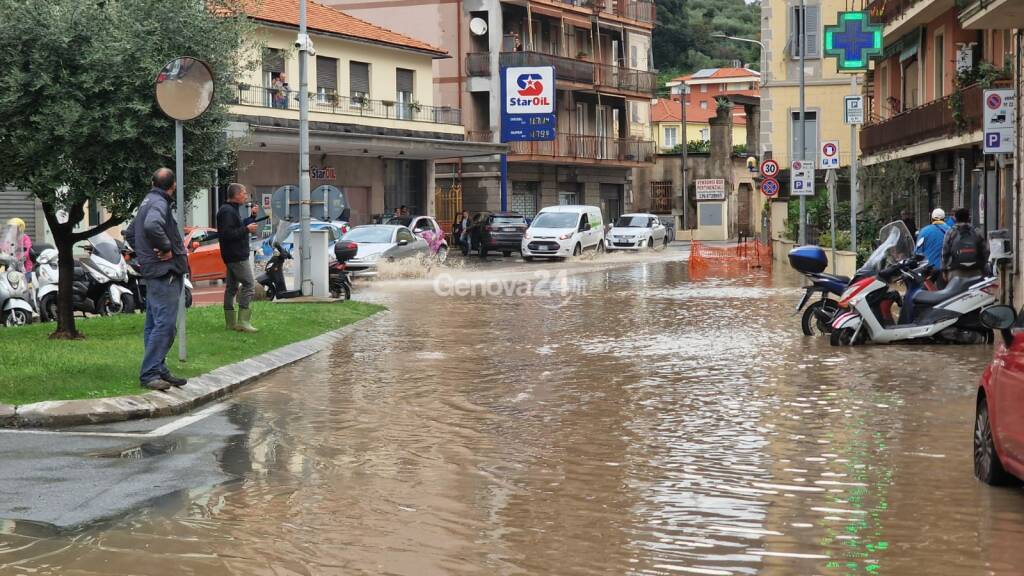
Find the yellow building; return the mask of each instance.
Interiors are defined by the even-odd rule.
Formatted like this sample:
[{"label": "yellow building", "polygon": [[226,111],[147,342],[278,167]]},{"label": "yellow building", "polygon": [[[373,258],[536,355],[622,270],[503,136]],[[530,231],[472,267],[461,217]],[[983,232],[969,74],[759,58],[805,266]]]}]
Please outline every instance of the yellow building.
[{"label": "yellow building", "polygon": [[806,43],[805,58],[806,160],[816,160],[821,141],[839,140],[841,166],[849,166],[851,155],[849,126],[844,123],[844,96],[851,94],[850,74],[838,74],[835,60],[823,56],[823,27],[837,23],[839,12],[849,9],[849,0],[806,0],[805,15],[800,14],[799,2],[795,0],[763,0],[762,5],[762,40],[764,45],[766,68],[763,75],[764,83],[761,89],[761,133],[759,157],[772,157],[784,168],[801,154],[797,151],[800,71],[800,44],[799,25],[802,17],[806,18]]},{"label": "yellow building", "polygon": [[[670,151],[677,145],[682,143],[680,138],[681,116],[681,102],[677,100],[658,99],[652,103],[652,135],[659,153],[664,153]],[[686,129],[686,142],[697,141],[710,142],[710,126],[709,121],[716,113],[715,109],[705,110],[691,106],[687,108]],[[735,145],[743,145],[747,140],[746,117],[742,106],[735,106],[733,110],[733,121],[732,140]]]}]

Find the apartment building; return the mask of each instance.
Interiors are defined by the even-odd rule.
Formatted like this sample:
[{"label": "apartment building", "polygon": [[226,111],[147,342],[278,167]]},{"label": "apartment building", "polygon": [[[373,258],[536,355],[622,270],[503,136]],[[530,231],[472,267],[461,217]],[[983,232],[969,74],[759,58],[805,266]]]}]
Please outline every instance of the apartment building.
[{"label": "apartment building", "polygon": [[496,155],[439,164],[436,176],[439,187],[460,186],[462,207],[470,211],[512,209],[531,217],[543,206],[561,203],[600,204],[609,218],[631,207],[633,168],[654,163],[655,146],[650,137],[650,100],[655,94],[656,82],[651,60],[651,34],[655,20],[655,6],[651,0],[461,0],[453,3],[436,0],[347,0],[339,3],[351,14],[454,50],[453,59],[436,63],[435,93],[441,104],[461,108],[469,140],[496,143],[500,140],[501,116],[500,69],[515,66],[554,66],[556,82],[557,134],[554,141],[511,143],[507,161],[507,186],[502,186],[503,166]]}]

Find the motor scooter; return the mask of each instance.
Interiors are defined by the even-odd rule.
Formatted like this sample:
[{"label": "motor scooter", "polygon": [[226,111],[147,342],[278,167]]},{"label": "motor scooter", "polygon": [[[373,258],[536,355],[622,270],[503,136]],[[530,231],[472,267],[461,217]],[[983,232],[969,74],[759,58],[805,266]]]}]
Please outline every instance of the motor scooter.
[{"label": "motor scooter", "polygon": [[[904,222],[896,221],[882,227],[879,236],[881,242],[844,293],[838,305],[844,310],[834,320],[830,343],[835,346],[906,341],[976,344],[991,340],[991,331],[980,323],[980,311],[996,303],[997,278],[991,276],[953,277],[944,289],[935,291],[921,290],[928,271],[927,265],[922,265],[920,256],[913,256],[914,243]],[[904,282],[908,292],[901,297],[889,285],[898,280]],[[892,314],[892,305],[901,305],[898,317]]]},{"label": "motor scooter", "polygon": [[[35,266],[33,272],[33,283],[35,291],[35,302],[41,322],[55,321],[58,316],[58,304],[59,282],[58,251],[52,246],[46,244],[34,245],[30,251],[30,256]],[[88,288],[89,282],[86,271],[80,264],[76,263],[74,270],[74,277],[72,283],[72,302],[73,312],[90,313],[95,312],[95,304],[88,296]]]},{"label": "motor scooter", "polygon": [[0,230],[0,321],[8,327],[31,324],[35,313],[32,303],[31,291],[24,273],[24,262],[21,247],[21,233],[19,227],[14,225],[8,225]]},{"label": "motor scooter", "polygon": [[[788,256],[791,266],[810,280],[811,284],[806,286],[804,294],[796,308],[796,314],[804,310],[801,320],[801,326],[804,334],[809,336],[830,333],[832,323],[839,310],[838,302],[829,296],[840,296],[851,280],[847,277],[823,273],[829,262],[824,250],[817,246],[801,246],[790,251]],[[819,297],[805,309],[804,308],[816,293]]]},{"label": "motor scooter", "polygon": [[88,285],[88,296],[95,304],[95,313],[105,316],[120,313],[132,313],[135,309],[135,297],[128,285],[129,279],[128,266],[115,240],[106,233],[101,232],[90,237],[84,248],[88,256],[80,261],[88,275],[90,281]]},{"label": "motor scooter", "polygon": [[355,256],[358,250],[358,246],[355,242],[340,240],[334,246],[335,261],[330,263],[329,268],[329,288],[332,298],[339,299],[343,296],[345,301],[351,299],[352,285],[351,279],[347,271],[346,262]]},{"label": "motor scooter", "polygon": [[[119,242],[119,246],[123,257],[128,266],[128,280],[127,285],[135,298],[136,308],[141,311],[146,310],[146,279],[142,276],[141,265],[134,250],[128,242]],[[193,303],[193,286],[190,280],[190,276],[186,274],[183,279],[183,283],[185,294],[186,308],[192,307]]]},{"label": "motor scooter", "polygon": [[272,255],[265,267],[264,272],[258,276],[256,280],[264,289],[266,295],[269,300],[292,298],[302,296],[301,290],[288,290],[284,273],[285,262],[293,259],[290,251],[283,247],[281,241],[289,232],[288,222],[283,221],[279,223],[277,234],[271,239]]}]

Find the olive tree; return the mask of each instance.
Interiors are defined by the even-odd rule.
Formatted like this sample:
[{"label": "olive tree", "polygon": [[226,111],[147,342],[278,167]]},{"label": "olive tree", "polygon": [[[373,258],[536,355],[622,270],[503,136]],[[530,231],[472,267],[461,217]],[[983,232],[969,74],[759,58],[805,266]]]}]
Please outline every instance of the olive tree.
[{"label": "olive tree", "polygon": [[[251,53],[252,25],[244,16],[235,0],[0,0],[4,26],[0,45],[0,184],[12,185],[39,198],[59,254],[59,316],[55,338],[78,338],[72,309],[73,249],[74,244],[128,220],[149,189],[152,172],[160,166],[174,166],[174,124],[156,106],[154,94],[155,78],[165,64],[177,56],[191,56],[209,63],[218,86],[213,104],[203,117],[185,124],[187,191],[207,184],[211,173],[224,163],[228,153],[224,134],[234,78],[247,66],[241,55]],[[102,206],[106,218],[80,229],[88,206]]]}]

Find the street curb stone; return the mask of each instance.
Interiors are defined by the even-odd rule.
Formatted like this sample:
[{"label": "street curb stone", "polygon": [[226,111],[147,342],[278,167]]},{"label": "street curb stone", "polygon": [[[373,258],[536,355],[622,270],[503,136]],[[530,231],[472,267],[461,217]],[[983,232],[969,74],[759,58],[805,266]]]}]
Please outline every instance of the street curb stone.
[{"label": "street curb stone", "polygon": [[325,349],[371,318],[371,316],[341,328],[306,340],[297,342],[239,362],[218,368],[208,373],[190,379],[186,386],[162,392],[154,391],[135,396],[125,396],[86,400],[47,401],[17,406],[0,404],[0,427],[52,428],[105,423],[152,417],[164,417],[183,413],[222,397],[272,372],[301,360]]}]

